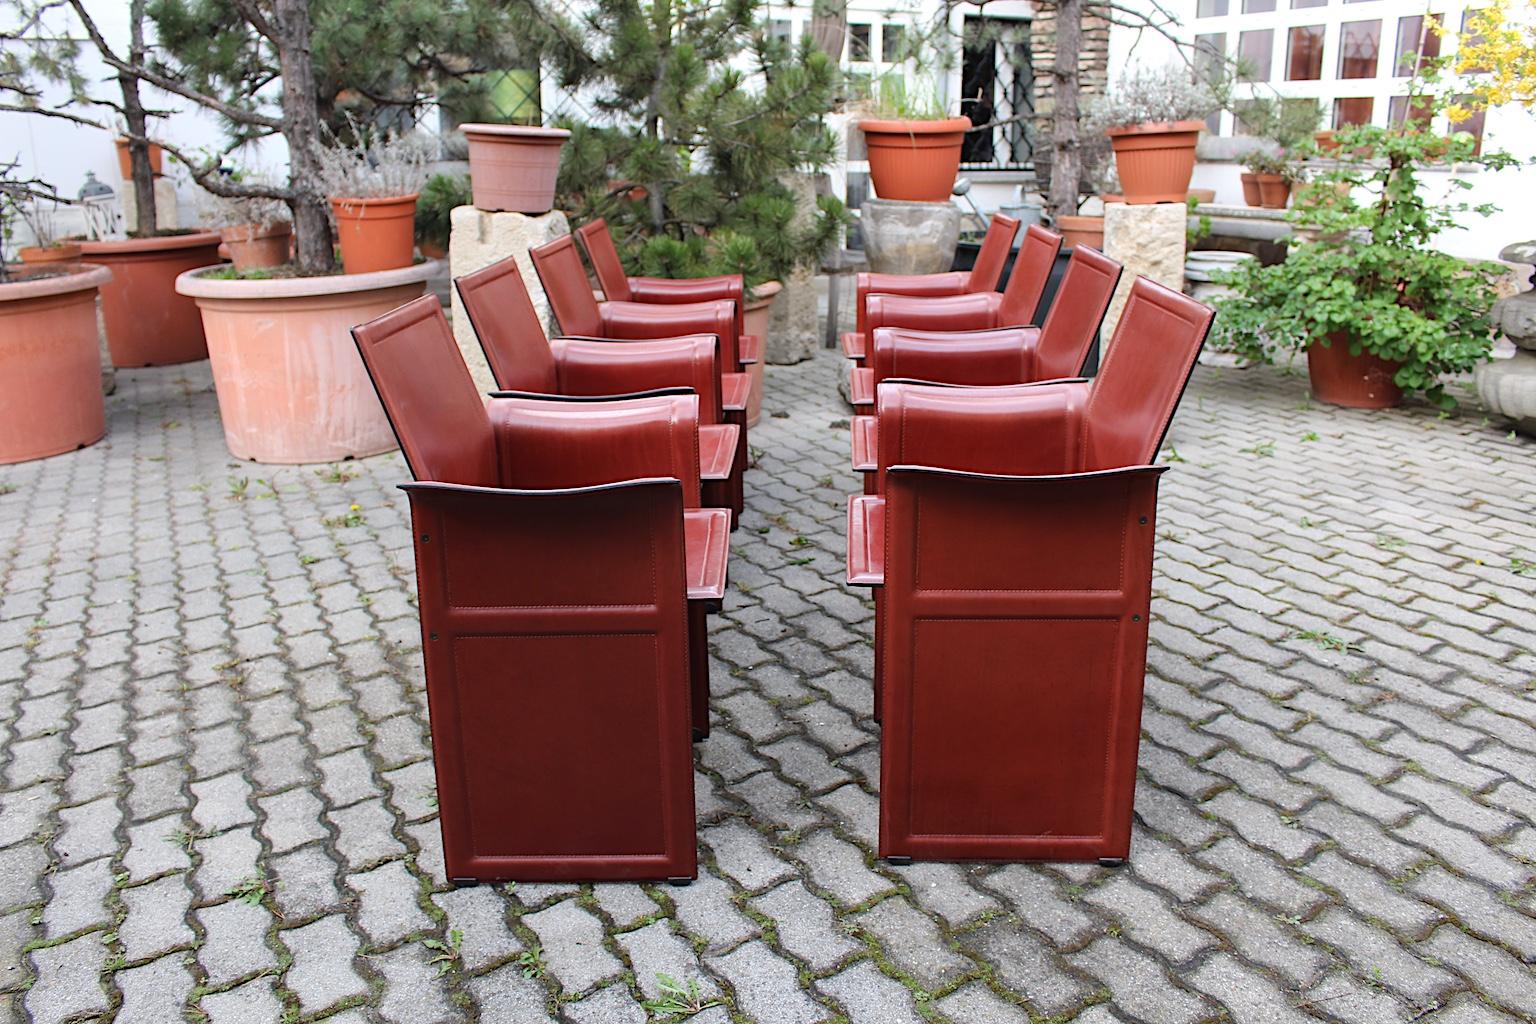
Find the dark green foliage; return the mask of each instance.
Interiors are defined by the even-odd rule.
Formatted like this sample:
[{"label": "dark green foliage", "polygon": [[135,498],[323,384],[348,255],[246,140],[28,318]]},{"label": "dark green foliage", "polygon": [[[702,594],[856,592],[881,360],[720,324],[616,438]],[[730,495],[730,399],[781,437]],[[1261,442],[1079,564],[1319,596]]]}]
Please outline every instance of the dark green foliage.
[{"label": "dark green foliage", "polygon": [[[1455,405],[1440,381],[1444,374],[1468,372],[1491,351],[1492,329],[1489,314],[1495,298],[1496,264],[1465,261],[1431,247],[1436,235],[1455,226],[1460,213],[1492,214],[1493,208],[1450,202],[1433,205],[1423,193],[1418,176],[1421,166],[1436,163],[1497,169],[1515,162],[1504,154],[1477,155],[1475,140],[1465,132],[1444,137],[1411,127],[1356,126],[1337,130],[1336,141],[1347,160],[1318,175],[1298,192],[1289,219],[1307,231],[1291,244],[1285,262],[1265,268],[1252,261],[1223,277],[1238,293],[1219,302],[1213,342],[1255,361],[1272,361],[1278,353],[1295,352],[1331,334],[1345,340],[1352,352],[1365,351],[1402,364],[1395,382],[1407,392],[1421,392],[1444,409]],[[1450,184],[1463,190],[1471,185],[1453,176]]]},{"label": "dark green foliage", "polygon": [[437,174],[427,180],[420,193],[418,200],[415,221],[416,236],[419,241],[433,243],[446,249],[451,231],[451,212],[456,207],[471,204],[472,196],[467,176],[457,175]]},{"label": "dark green foliage", "polygon": [[[601,0],[588,19],[601,46],[561,44],[552,51],[567,78],[597,88],[597,106],[613,119],[610,127],[570,124],[573,134],[562,159],[559,206],[579,222],[605,216],[631,272],[682,278],[739,271],[751,284],[785,276],[797,265],[814,265],[837,234],[845,216],[841,203],[825,197],[812,209],[798,210],[795,192],[785,182],[790,175],[824,166],[835,154],[835,141],[821,119],[832,106],[841,81],[836,65],[806,40],[793,47],[768,38],[759,24],[758,0],[727,0],[723,3]],[[745,70],[729,63],[744,56],[749,60]]]}]

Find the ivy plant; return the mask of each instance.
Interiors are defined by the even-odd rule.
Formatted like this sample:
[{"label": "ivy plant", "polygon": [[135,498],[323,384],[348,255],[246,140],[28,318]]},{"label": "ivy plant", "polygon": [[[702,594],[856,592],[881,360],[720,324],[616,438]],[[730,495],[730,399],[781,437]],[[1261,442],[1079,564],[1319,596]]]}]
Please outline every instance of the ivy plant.
[{"label": "ivy plant", "polygon": [[1351,126],[1335,132],[1341,161],[1317,171],[1298,192],[1288,217],[1296,228],[1285,262],[1268,267],[1251,260],[1220,277],[1236,294],[1217,301],[1219,314],[1212,334],[1214,346],[1262,363],[1317,345],[1345,344],[1353,355],[1366,352],[1399,365],[1394,382],[1407,393],[1417,392],[1444,409],[1456,405],[1443,386],[1443,375],[1467,372],[1489,355],[1492,342],[1491,310],[1500,266],[1490,262],[1468,261],[1434,249],[1435,236],[1456,226],[1460,214],[1493,214],[1495,207],[1455,201],[1454,193],[1472,186],[1454,173],[1448,178],[1453,197],[1442,203],[1425,195],[1422,168],[1437,163],[1496,171],[1516,162],[1504,153],[1481,154],[1475,137],[1462,131],[1443,136],[1430,131],[1427,116],[1392,127]]}]

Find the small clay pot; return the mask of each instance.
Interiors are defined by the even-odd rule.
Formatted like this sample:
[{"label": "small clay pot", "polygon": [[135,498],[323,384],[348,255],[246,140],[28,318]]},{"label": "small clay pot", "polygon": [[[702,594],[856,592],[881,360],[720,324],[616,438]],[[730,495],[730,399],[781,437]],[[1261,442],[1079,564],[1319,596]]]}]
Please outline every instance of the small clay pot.
[{"label": "small clay pot", "polygon": [[1292,186],[1290,181],[1280,174],[1257,174],[1258,185],[1262,202],[1261,207],[1268,209],[1284,209],[1288,202]]},{"label": "small clay pot", "polygon": [[411,266],[414,256],[415,211],[419,192],[403,196],[371,198],[330,197],[330,201],[335,219],[344,273],[349,274],[368,273]]},{"label": "small clay pot", "polygon": [[18,254],[22,262],[28,264],[66,263],[79,261],[81,250],[79,243],[60,243],[49,246],[37,246],[21,247]]},{"label": "small clay pot", "polygon": [[1257,174],[1250,172],[1242,172],[1240,176],[1244,201],[1248,206],[1257,207],[1263,207],[1262,198]]},{"label": "small clay pot", "polygon": [[269,225],[247,224],[222,228],[220,234],[225,248],[238,273],[253,269],[277,267],[289,261],[293,227],[285,220]]}]

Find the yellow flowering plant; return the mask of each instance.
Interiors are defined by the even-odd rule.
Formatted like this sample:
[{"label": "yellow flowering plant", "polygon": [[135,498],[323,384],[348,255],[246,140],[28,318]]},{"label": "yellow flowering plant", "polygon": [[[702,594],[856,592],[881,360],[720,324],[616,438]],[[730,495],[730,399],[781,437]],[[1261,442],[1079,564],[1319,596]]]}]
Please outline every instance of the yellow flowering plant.
[{"label": "yellow flowering plant", "polygon": [[[1445,111],[1453,124],[1465,121],[1479,109],[1518,103],[1528,111],[1536,107],[1536,17],[1529,3],[1520,4],[1526,15],[1524,20],[1511,16],[1510,0],[1495,0],[1490,6],[1470,12],[1464,31],[1460,34],[1452,68],[1458,74],[1476,76],[1470,80],[1466,101],[1451,103]],[[1442,35],[1450,33],[1437,26]]]}]

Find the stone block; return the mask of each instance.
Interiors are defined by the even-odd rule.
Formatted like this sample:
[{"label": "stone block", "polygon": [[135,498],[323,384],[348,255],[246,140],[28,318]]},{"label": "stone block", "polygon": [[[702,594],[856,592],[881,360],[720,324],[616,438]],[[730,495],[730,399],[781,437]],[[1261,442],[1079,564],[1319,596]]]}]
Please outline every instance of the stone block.
[{"label": "stone block", "polygon": [[[959,235],[960,215],[958,208],[949,203],[915,202],[869,199],[861,207],[861,229],[871,270],[878,273],[923,274],[943,272],[951,268]],[[1182,251],[1178,273],[1182,274]]]},{"label": "stone block", "polygon": [[1124,264],[1124,272],[1103,324],[1102,335],[1107,346],[1128,296],[1131,285],[1138,275],[1145,275],[1177,291],[1183,289],[1187,218],[1186,206],[1177,203],[1139,204],[1110,203],[1105,206],[1105,253]]},{"label": "stone block", "polygon": [[[531,247],[543,244],[570,233],[570,226],[565,214],[559,211],[533,216],[512,212],[489,212],[467,204],[452,211],[449,253],[450,274],[454,278],[479,270],[510,255],[515,256],[541,320],[551,330],[549,307],[528,253]],[[456,341],[478,389],[483,392],[495,389],[494,378],[455,289],[451,297],[453,327]]]},{"label": "stone block", "polygon": [[768,363],[779,365],[798,363],[812,357],[816,352],[818,336],[818,298],[813,268],[801,267],[792,272],[783,283],[783,289],[773,301],[769,310],[769,326],[765,342],[765,358]]}]

